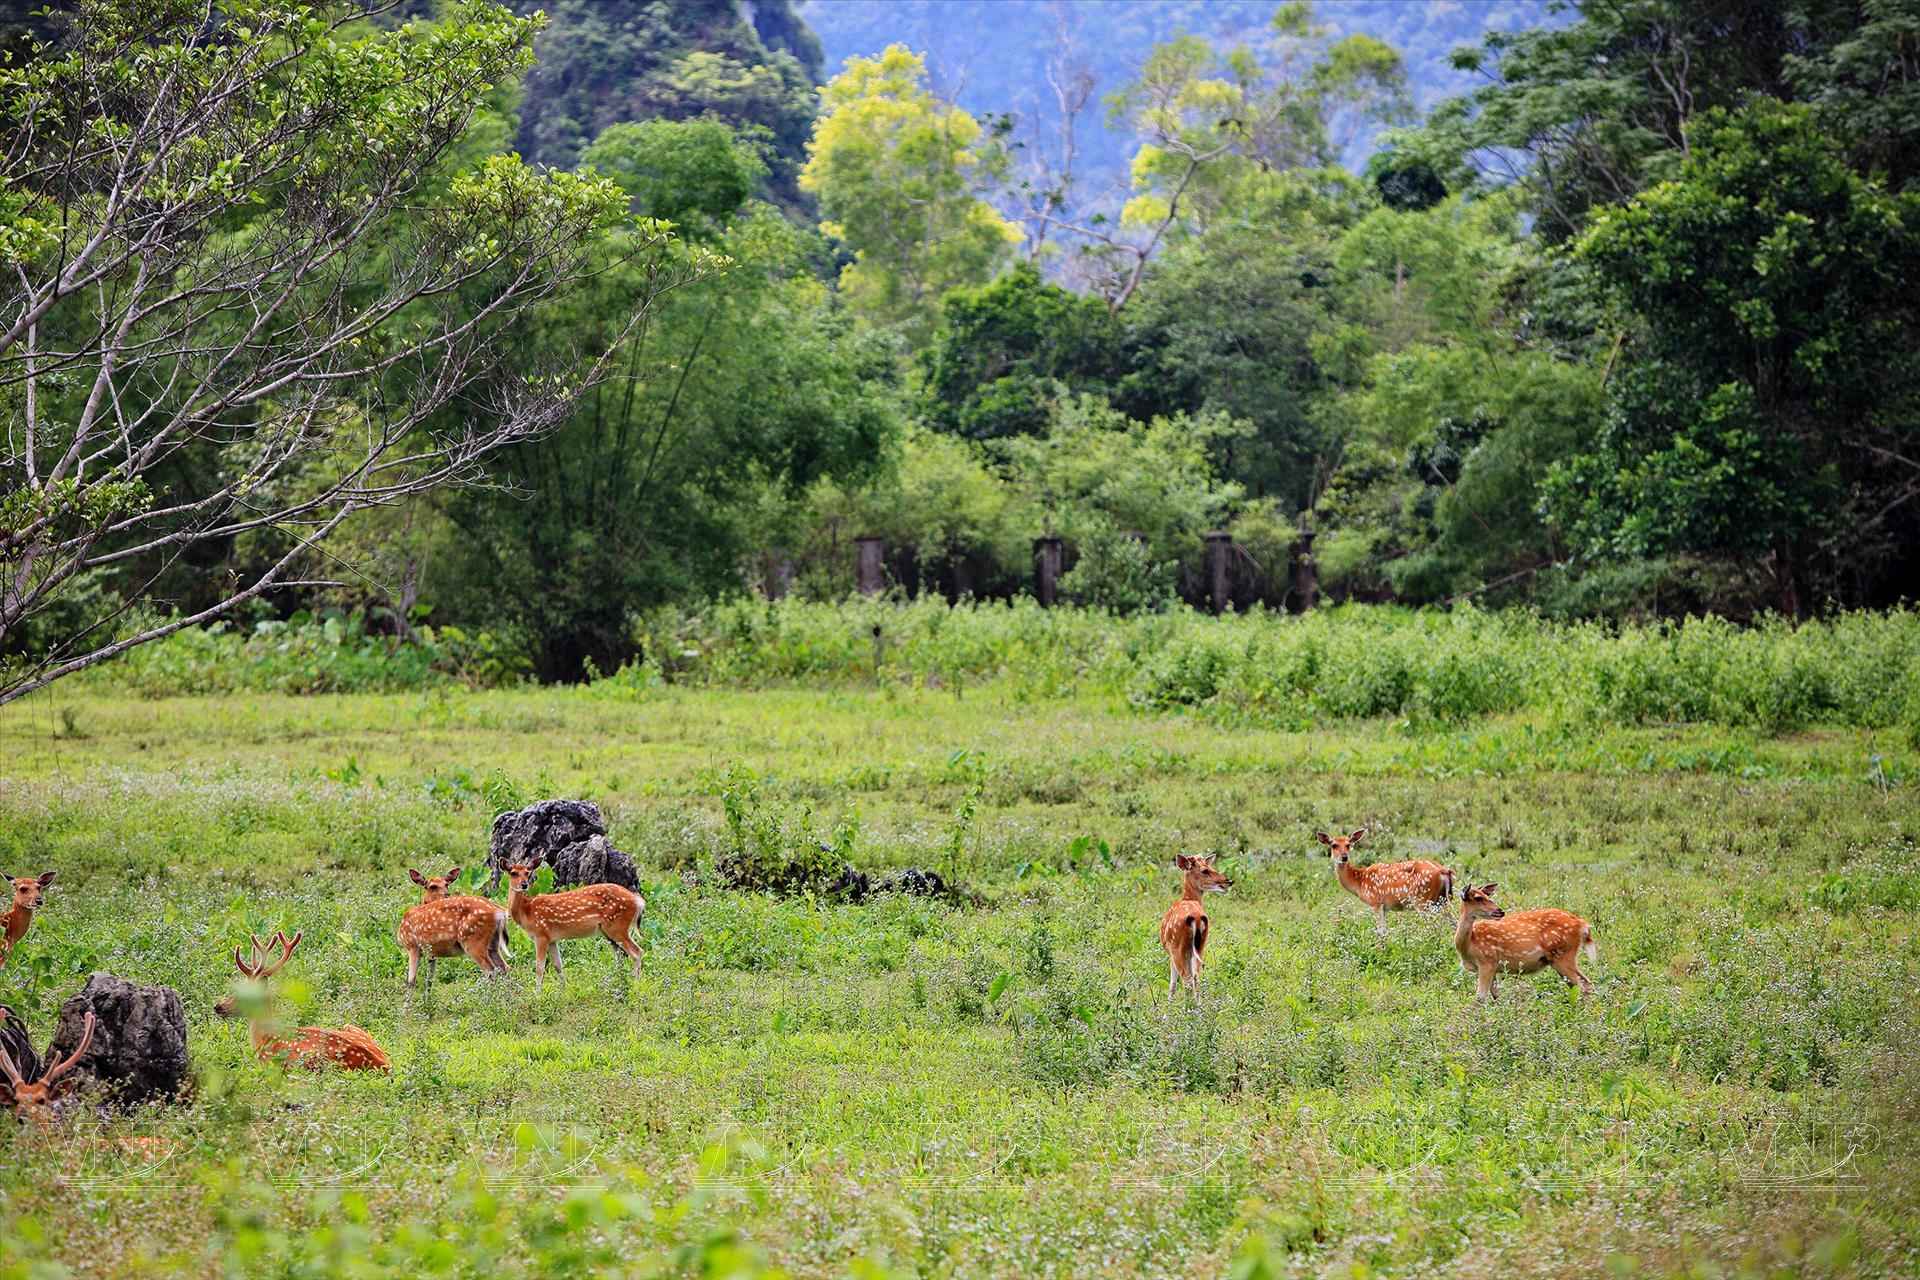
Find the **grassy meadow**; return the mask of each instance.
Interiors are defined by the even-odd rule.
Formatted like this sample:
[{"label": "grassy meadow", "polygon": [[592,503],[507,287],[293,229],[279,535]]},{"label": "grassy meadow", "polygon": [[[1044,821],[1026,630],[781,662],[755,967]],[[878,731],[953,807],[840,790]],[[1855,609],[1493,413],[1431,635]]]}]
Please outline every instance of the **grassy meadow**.
[{"label": "grassy meadow", "polygon": [[[96,967],[180,991],[199,1085],[191,1104],[108,1121],[86,1112],[54,1132],[0,1124],[0,1275],[760,1274],[824,1275],[1885,1276],[1920,1274],[1920,806],[1910,725],[1669,723],[1520,701],[1489,715],[1234,715],[1069,678],[1051,684],[935,663],[833,679],[666,683],[629,674],[579,688],[150,697],[107,679],[67,683],[0,712],[0,870],[61,873],[0,986],[44,1044],[59,1005]],[[416,895],[405,870],[481,864],[492,814],[549,795],[594,799],[643,870],[645,972],[635,983],[604,944],[570,943],[567,977],[534,997],[530,942],[516,929],[511,980],[483,987],[463,960],[409,999],[392,928]],[[1500,887],[1507,909],[1557,905],[1589,918],[1600,948],[1595,998],[1580,1003],[1552,973],[1502,979],[1496,1004],[1476,1006],[1445,918],[1403,912],[1380,940],[1364,907],[1338,890],[1312,831],[1364,826],[1368,861],[1427,855]],[[291,1075],[252,1060],[245,1026],[211,1014],[234,983],[233,946],[280,928],[306,936],[276,987],[300,1022],[367,1027],[394,1058],[391,1078]],[[729,892],[713,876],[721,855],[800,856],[824,843],[864,868],[927,866],[968,886],[962,902],[883,896],[862,905]],[[1176,893],[1179,850],[1216,852],[1235,889],[1218,898],[1202,1000],[1169,1002],[1156,922]]]}]

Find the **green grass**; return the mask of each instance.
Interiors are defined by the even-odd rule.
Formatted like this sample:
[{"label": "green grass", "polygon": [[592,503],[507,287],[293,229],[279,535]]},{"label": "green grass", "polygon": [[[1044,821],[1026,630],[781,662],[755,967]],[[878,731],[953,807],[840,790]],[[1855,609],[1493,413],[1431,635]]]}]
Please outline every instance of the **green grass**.
[{"label": "green grass", "polygon": [[[1696,725],[1641,728],[1538,711],[1437,728],[1431,719],[1345,721],[1311,733],[1207,714],[1140,714],[1120,692],[1066,693],[988,679],[746,692],[615,682],[583,690],[143,700],[63,687],[0,712],[0,869],[62,872],[0,990],[41,1035],[90,967],[177,987],[188,1008],[199,1091],[192,1105],[48,1134],[0,1125],[0,1277],[58,1262],[78,1274],[722,1274],[767,1263],[801,1276],[880,1271],[958,1275],[1470,1275],[1910,1275],[1920,1270],[1920,1079],[1910,1056],[1920,1025],[1920,757],[1905,729],[1814,726],[1788,736]],[[631,983],[606,947],[571,944],[568,980],[533,998],[529,943],[516,931],[511,983],[479,988],[471,966],[444,964],[436,991],[408,1003],[392,925],[415,896],[404,870],[480,862],[494,808],[550,795],[594,798],[643,869],[645,971]],[[1316,856],[1315,827],[1373,827],[1372,858],[1434,856],[1501,887],[1507,906],[1565,906],[1594,922],[1597,996],[1581,1004],[1550,974],[1503,979],[1497,1004],[1475,1006],[1444,919],[1399,914],[1384,942]],[[246,932],[305,930],[281,992],[305,1021],[366,1026],[394,1057],[391,1079],[290,1076],[251,1060],[244,1027],[211,1016]],[[978,903],[782,901],[715,888],[729,792],[761,839],[798,852],[830,836],[864,866],[931,866],[979,891]],[[1170,1004],[1154,925],[1174,894],[1173,852],[1218,851],[1236,890],[1208,903],[1216,925],[1202,1002]],[[105,1138],[167,1137],[174,1155],[155,1168]]]}]

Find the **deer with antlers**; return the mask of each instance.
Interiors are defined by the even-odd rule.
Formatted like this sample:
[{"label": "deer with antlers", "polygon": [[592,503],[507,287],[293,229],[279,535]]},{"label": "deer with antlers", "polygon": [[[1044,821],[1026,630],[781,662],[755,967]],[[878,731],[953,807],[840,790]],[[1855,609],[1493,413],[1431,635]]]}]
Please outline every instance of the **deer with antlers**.
[{"label": "deer with antlers", "polygon": [[459,877],[461,868],[455,866],[445,877],[426,877],[409,868],[409,877],[424,890],[422,902],[405,911],[396,931],[396,940],[408,957],[407,986],[415,986],[421,954],[427,957],[429,989],[433,985],[437,958],[464,953],[478,965],[487,977],[508,972],[509,953],[507,946],[508,912],[487,899],[468,895],[447,895],[447,887]]},{"label": "deer with antlers", "polygon": [[[250,1019],[250,1031],[255,1051],[262,1060],[317,1069],[334,1066],[350,1070],[391,1070],[390,1059],[365,1030],[352,1026],[337,1028],[298,1027],[292,1036],[277,1036],[259,1019]],[[252,956],[244,958],[237,948],[232,956],[240,973],[253,982],[263,984],[283,967],[304,935],[298,931],[289,940],[281,930],[266,944],[251,934]],[[230,996],[217,1003],[215,1011],[223,1017],[238,1016],[236,997]],[[280,957],[268,964],[268,947],[278,945]]]},{"label": "deer with antlers", "polygon": [[629,934],[644,908],[643,897],[621,886],[602,883],[562,892],[535,895],[528,892],[536,869],[532,864],[516,863],[508,865],[510,917],[534,939],[537,995],[543,990],[544,972],[550,951],[557,974],[563,972],[558,943],[564,940],[601,935],[631,958],[634,977],[640,976],[641,951]]},{"label": "deer with antlers", "polygon": [[1590,963],[1598,958],[1590,924],[1578,916],[1560,909],[1536,909],[1508,915],[1494,901],[1495,883],[1476,888],[1469,884],[1462,890],[1462,909],[1456,933],[1456,944],[1463,966],[1477,974],[1477,998],[1491,1001],[1495,996],[1495,972],[1531,973],[1550,965],[1571,985],[1576,986],[1583,997],[1591,992],[1592,984],[1578,967],[1578,957],[1583,951]]},{"label": "deer with antlers", "polygon": [[17,1118],[45,1124],[56,1118],[61,1105],[81,1081],[70,1072],[88,1051],[97,1021],[92,1011],[86,1012],[80,1042],[73,1052],[63,1060],[45,1065],[34,1051],[25,1029],[12,1010],[0,1005],[0,1071],[6,1079],[0,1083],[0,1106],[11,1108]]},{"label": "deer with antlers", "polygon": [[1182,895],[1163,915],[1160,927],[1160,940],[1169,957],[1170,971],[1168,998],[1172,999],[1180,982],[1184,979],[1191,994],[1196,995],[1206,946],[1210,935],[1210,921],[1202,903],[1203,894],[1231,889],[1232,881],[1218,872],[1209,858],[1181,854],[1176,857],[1176,867],[1183,872]]},{"label": "deer with antlers", "polygon": [[1454,872],[1440,864],[1425,859],[1360,866],[1351,862],[1352,849],[1368,834],[1364,827],[1344,837],[1316,831],[1316,839],[1327,848],[1339,885],[1374,910],[1377,933],[1386,934],[1386,912],[1413,907],[1434,907],[1451,899]]},{"label": "deer with antlers", "polygon": [[36,877],[27,876],[15,877],[0,873],[0,877],[9,881],[13,891],[13,902],[8,912],[0,920],[4,920],[4,937],[0,939],[0,966],[4,964],[11,951],[30,928],[34,911],[40,906],[47,886],[53,881],[55,873],[50,871]]}]

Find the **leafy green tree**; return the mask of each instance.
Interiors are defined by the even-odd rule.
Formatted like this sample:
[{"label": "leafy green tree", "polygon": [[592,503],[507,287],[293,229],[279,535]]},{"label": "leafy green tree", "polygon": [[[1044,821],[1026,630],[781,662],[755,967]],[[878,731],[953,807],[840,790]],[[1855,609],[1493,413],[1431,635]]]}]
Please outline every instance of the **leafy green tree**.
[{"label": "leafy green tree", "polygon": [[1043,280],[1037,268],[1024,262],[986,285],[957,287],[942,298],[939,324],[917,358],[921,375],[920,413],[925,421],[943,431],[978,440],[1046,432],[1055,400],[1078,392],[1108,395],[1127,373],[1126,333],[1100,300],[1079,295]]},{"label": "leafy green tree", "polygon": [[769,174],[768,194],[790,210],[803,205],[796,183],[817,106],[815,84],[821,71],[819,45],[792,8],[791,0],[763,0],[746,7],[733,0],[551,0],[549,25],[538,42],[538,60],[525,82],[518,146],[527,158],[565,168],[579,162],[588,144],[614,125],[658,119],[677,121],[707,118],[729,125],[739,136],[762,143]]},{"label": "leafy green tree", "polygon": [[721,233],[726,220],[745,205],[767,176],[767,167],[755,149],[743,143],[735,131],[717,120],[672,121],[663,119],[612,125],[582,152],[581,164],[613,180],[629,197],[635,214],[672,222],[683,235],[709,241]]},{"label": "leafy green tree", "polygon": [[1634,359],[1614,375],[1606,424],[1590,450],[1554,470],[1547,489],[1549,508],[1582,552],[1601,559],[1679,551],[1769,559],[1777,608],[1798,614],[1844,574],[1868,571],[1913,545],[1915,497],[1920,497],[1920,362],[1913,339],[1920,326],[1920,194],[1889,192],[1880,180],[1854,173],[1811,109],[1761,101],[1736,113],[1712,112],[1696,126],[1682,172],[1621,207],[1597,212],[1577,248],[1630,318]]},{"label": "leafy green tree", "polygon": [[800,186],[818,198],[826,231],[852,249],[855,260],[842,271],[840,285],[851,306],[877,323],[905,325],[916,337],[930,328],[937,299],[952,287],[986,282],[1007,259],[1021,234],[981,197],[1001,162],[999,148],[970,114],[940,99],[927,87],[924,60],[901,45],[892,45],[876,58],[854,58],[823,90],[823,109]]},{"label": "leafy green tree", "polygon": [[[807,267],[815,247],[770,205],[753,204],[724,216],[713,246],[728,258],[724,276],[664,299],[642,338],[629,343],[615,377],[594,391],[561,430],[501,455],[506,490],[463,494],[451,510],[466,537],[468,598],[452,602],[461,614],[489,608],[504,613],[530,640],[536,673],[546,680],[576,680],[592,669],[609,672],[634,655],[633,612],[670,599],[739,587],[750,549],[756,505],[767,488],[796,493],[822,477],[855,477],[876,462],[896,427],[887,348],[853,327]],[[566,311],[536,333],[529,358],[599,340],[606,310],[635,283],[616,268],[573,296]]]},{"label": "leafy green tree", "polygon": [[[489,3],[453,3],[442,22],[369,30],[355,3],[294,7],[254,0],[190,6],[93,0],[74,9],[60,43],[0,69],[0,93],[15,128],[0,167],[0,398],[11,444],[0,460],[0,612],[0,701],[246,603],[291,577],[353,513],[479,478],[489,453],[547,431],[606,372],[605,355],[646,314],[661,286],[666,237],[636,227],[621,242],[632,287],[607,303],[599,337],[551,365],[519,359],[523,328],[603,262],[611,230],[629,223],[619,189],[595,178],[535,172],[508,155],[448,171],[479,107],[528,65],[537,24]],[[162,574],[247,540],[271,546],[243,575],[219,578],[202,607],[173,619],[120,625]],[[70,591],[90,591],[102,570],[125,575],[107,609],[26,653],[14,640]]]}]

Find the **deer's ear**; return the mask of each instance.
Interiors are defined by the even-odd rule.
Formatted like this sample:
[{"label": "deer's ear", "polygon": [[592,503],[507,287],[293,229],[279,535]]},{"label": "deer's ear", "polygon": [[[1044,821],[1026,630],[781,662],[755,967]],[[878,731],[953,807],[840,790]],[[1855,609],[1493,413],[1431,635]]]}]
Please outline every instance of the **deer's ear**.
[{"label": "deer's ear", "polygon": [[1176,855],[1175,864],[1177,869],[1188,870],[1192,868],[1194,864],[1194,859],[1187,855],[1183,854]]},{"label": "deer's ear", "polygon": [[1490,895],[1497,889],[1497,884],[1493,883],[1489,883],[1480,889],[1481,894]]},{"label": "deer's ear", "polygon": [[462,871],[461,867],[455,866],[447,874],[446,879],[450,882],[458,879]]},{"label": "deer's ear", "polygon": [[425,885],[425,880],[417,870],[409,868],[408,875],[413,882],[424,887]]},{"label": "deer's ear", "polygon": [[1367,833],[1365,827],[1352,832],[1348,838],[1350,843],[1356,844],[1361,842]]},{"label": "deer's ear", "polygon": [[1330,847],[1332,843],[1331,837],[1325,831],[1316,831],[1315,837],[1319,843]]}]

